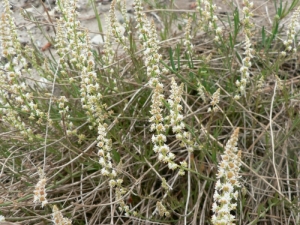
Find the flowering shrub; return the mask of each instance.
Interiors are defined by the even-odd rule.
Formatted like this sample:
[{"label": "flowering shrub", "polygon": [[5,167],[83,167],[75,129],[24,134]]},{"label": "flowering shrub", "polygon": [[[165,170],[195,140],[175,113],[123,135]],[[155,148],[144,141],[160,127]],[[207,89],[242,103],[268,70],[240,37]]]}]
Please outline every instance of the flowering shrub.
[{"label": "flowering shrub", "polygon": [[[298,156],[294,150],[298,147],[298,89],[297,60],[298,42],[297,38],[299,10],[295,0],[287,7],[277,3],[271,17],[270,2],[257,6],[256,2],[249,1],[221,3],[211,0],[187,4],[190,10],[175,9],[181,1],[168,5],[156,1],[152,2],[111,0],[108,13],[96,1],[90,1],[83,10],[84,1],[68,0],[42,1],[46,17],[38,16],[28,9],[15,9],[8,0],[3,0],[0,28],[1,53],[0,68],[0,165],[0,221],[30,224],[209,224],[299,224],[298,205]],[[256,24],[256,10],[267,9],[268,20],[274,16],[272,26]],[[85,21],[93,19],[98,24],[99,32],[91,31],[84,27]],[[31,42],[20,42],[19,33],[26,31]],[[25,26],[13,18],[20,11],[24,16]],[[38,31],[47,42],[43,48],[36,39]],[[94,18],[85,16],[88,10],[95,11]],[[223,6],[228,8],[228,15],[221,10]],[[101,37],[102,43],[94,41],[96,37]]]}]

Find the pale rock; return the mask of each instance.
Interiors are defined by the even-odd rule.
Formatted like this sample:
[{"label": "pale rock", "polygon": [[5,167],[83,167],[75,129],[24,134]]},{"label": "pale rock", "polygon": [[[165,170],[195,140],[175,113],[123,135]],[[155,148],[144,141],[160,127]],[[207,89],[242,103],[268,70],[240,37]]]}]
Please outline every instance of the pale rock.
[{"label": "pale rock", "polygon": [[103,45],[105,41],[105,37],[103,41],[103,39],[102,35],[99,34],[95,36],[91,39],[91,43],[94,45]]}]

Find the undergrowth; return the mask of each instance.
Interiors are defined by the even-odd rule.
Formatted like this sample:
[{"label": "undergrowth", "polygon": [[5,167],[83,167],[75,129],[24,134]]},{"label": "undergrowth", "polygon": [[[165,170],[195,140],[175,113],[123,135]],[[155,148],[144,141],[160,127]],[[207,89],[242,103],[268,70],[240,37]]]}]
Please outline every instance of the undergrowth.
[{"label": "undergrowth", "polygon": [[[102,43],[96,45],[91,42],[91,33],[81,25],[76,0],[57,0],[51,11],[47,6],[49,2],[42,3],[47,11],[42,21],[24,9],[16,9],[24,16],[24,20],[34,25],[42,34],[47,44],[40,47],[29,29],[30,43],[20,43],[16,24],[9,1],[3,0],[0,28],[1,51],[0,74],[0,161],[1,167],[0,210],[1,220],[23,224],[218,224],[300,224],[299,159],[298,149],[300,134],[297,128],[300,124],[299,112],[298,39],[300,9],[298,1],[266,3],[243,1],[227,1],[199,0],[190,4],[190,10],[177,9],[176,1],[167,2],[135,0],[131,8],[123,1],[112,0],[106,21],[98,13],[96,1],[90,1],[87,7],[92,7]],[[257,23],[258,11],[265,8],[276,13],[264,23]],[[220,4],[226,8],[226,12],[221,11]],[[116,17],[116,11],[122,18]]]}]

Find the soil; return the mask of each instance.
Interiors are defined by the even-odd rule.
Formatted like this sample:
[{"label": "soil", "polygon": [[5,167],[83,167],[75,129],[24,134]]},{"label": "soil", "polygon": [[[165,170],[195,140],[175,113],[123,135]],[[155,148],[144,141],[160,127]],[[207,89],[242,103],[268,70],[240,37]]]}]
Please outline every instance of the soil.
[{"label": "soil", "polygon": [[[51,23],[46,11],[52,16],[52,21],[54,21],[56,0],[10,0],[16,24],[19,29],[20,41],[23,43],[30,43],[32,38],[35,45],[41,49],[48,43],[43,34],[37,25],[27,20],[21,15],[23,11],[31,15],[36,21],[41,22],[46,29],[50,37],[54,37],[53,31],[50,25]],[[83,28],[89,30],[92,43],[96,45],[101,44],[103,38],[99,38],[100,33],[94,11],[90,3],[90,0],[80,0],[78,3],[78,7],[79,19]],[[254,23],[258,26],[272,27],[272,22],[276,12],[274,1],[254,0],[253,15],[254,13]],[[226,0],[218,0],[214,1],[217,6],[217,13],[220,15],[227,15],[231,16],[232,12],[235,7],[241,11],[243,6],[241,1],[236,0],[232,1]],[[195,1],[191,0],[174,0],[172,5],[165,0],[155,0],[161,2],[161,5],[168,4],[167,8],[175,10],[179,10],[183,12],[194,11],[195,5]],[[101,21],[103,29],[106,27],[105,18],[107,16],[110,6],[110,0],[96,0],[95,2]],[[128,16],[132,18],[133,6],[133,0],[126,0],[126,3],[128,11]],[[148,1],[145,4],[145,9],[152,9],[153,3],[154,2]],[[123,19],[120,12],[117,10],[116,12],[119,22],[122,23]],[[283,5],[287,4],[289,6],[292,0],[283,1]],[[28,31],[32,35],[28,36]],[[282,24],[286,23],[285,19]],[[151,12],[155,14],[155,10]]]}]

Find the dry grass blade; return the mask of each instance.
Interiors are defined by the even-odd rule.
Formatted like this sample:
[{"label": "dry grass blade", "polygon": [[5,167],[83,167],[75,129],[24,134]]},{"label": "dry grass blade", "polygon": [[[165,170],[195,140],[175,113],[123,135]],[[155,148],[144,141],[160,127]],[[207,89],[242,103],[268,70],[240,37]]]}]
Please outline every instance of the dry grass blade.
[{"label": "dry grass blade", "polygon": [[19,223],[10,222],[4,221],[0,221],[0,225],[22,225]]}]

